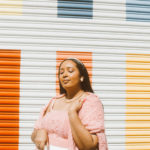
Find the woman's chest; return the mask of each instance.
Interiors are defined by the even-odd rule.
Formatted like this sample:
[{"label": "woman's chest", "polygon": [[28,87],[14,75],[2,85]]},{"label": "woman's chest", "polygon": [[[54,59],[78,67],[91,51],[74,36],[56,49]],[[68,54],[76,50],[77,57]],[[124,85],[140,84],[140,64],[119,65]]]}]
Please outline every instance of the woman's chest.
[{"label": "woman's chest", "polygon": [[44,117],[42,122],[43,126],[49,133],[56,134],[60,136],[65,137],[67,138],[68,136],[68,125],[69,121],[68,123],[69,119],[68,121],[68,115],[67,111],[52,110],[52,111],[47,113]]},{"label": "woman's chest", "polygon": [[54,110],[55,111],[69,111],[70,106],[71,108],[72,103],[67,103],[63,100],[53,100],[49,105],[46,110],[45,113],[46,114]]}]

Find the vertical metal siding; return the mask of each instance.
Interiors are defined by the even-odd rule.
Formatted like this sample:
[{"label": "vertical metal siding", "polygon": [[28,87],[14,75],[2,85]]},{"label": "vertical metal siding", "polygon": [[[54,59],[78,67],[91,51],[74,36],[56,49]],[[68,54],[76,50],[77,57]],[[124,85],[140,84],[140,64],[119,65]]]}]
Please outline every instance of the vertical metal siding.
[{"label": "vertical metal siding", "polygon": [[148,54],[141,54],[129,53],[131,54],[127,54],[127,96],[126,94],[127,100],[127,107],[126,111],[127,115],[126,120],[127,120],[126,125],[127,130],[126,133],[127,137],[126,139],[127,145],[127,149],[150,149],[150,144],[149,146],[150,140],[150,123],[149,125],[150,119],[150,108],[149,103],[150,95],[149,93],[150,89],[149,87],[150,81],[149,77],[150,73],[150,55]]},{"label": "vertical metal siding", "polygon": [[34,121],[37,119],[42,106],[48,103],[51,97],[52,98],[56,93],[56,76],[56,52],[41,52],[43,51],[35,52],[23,50],[22,49],[21,58],[21,67],[20,88],[20,120],[19,124],[20,128],[19,145],[19,149],[23,150],[26,149],[34,149],[35,147],[31,141],[30,137],[33,130]]},{"label": "vertical metal siding", "polygon": [[21,15],[22,13],[22,0],[12,0],[14,1],[10,0],[0,0],[0,15]]},{"label": "vertical metal siding", "polygon": [[75,0],[77,1],[71,0],[68,1],[64,0],[58,0],[58,17],[65,18],[65,17],[68,18],[77,18],[92,19],[93,15],[93,0]]},{"label": "vertical metal siding", "polygon": [[137,0],[127,0],[127,10],[126,8],[127,14],[127,20],[132,21],[141,21],[150,22],[150,1],[148,0],[141,0],[143,1]]},{"label": "vertical metal siding", "polygon": [[[105,122],[107,138],[109,146],[109,150],[146,150],[150,149],[148,144],[149,140],[149,100],[149,95],[145,93],[148,89],[149,83],[149,78],[135,80],[135,76],[144,77],[149,77],[149,72],[136,71],[137,64],[130,64],[128,72],[127,65],[127,57],[129,60],[130,53],[138,54],[150,54],[150,26],[148,18],[149,10],[149,1],[144,1],[106,0],[94,0],[86,5],[72,5],[72,1],[67,0],[62,4],[55,0],[50,1],[46,0],[39,1],[31,0],[20,0],[6,1],[2,0],[1,3],[5,3],[4,8],[17,5],[16,10],[7,9],[9,13],[0,13],[0,49],[21,49],[20,97],[19,122],[19,148],[15,148],[21,150],[30,149],[34,149],[34,146],[30,139],[33,128],[33,124],[38,117],[41,107],[48,102],[50,98],[56,94],[56,51],[81,52],[90,52],[93,56],[92,62],[93,66],[92,71],[92,80],[94,89],[104,104]],[[142,84],[142,92],[144,91],[140,96],[141,100],[138,100],[135,92],[139,87],[135,86],[131,87],[127,85],[135,84]],[[133,57],[129,61],[136,62],[143,59],[149,60],[148,55],[145,57]],[[59,9],[67,10],[66,14],[68,18],[58,17],[61,12]],[[86,15],[91,17],[85,19],[81,18],[71,18],[72,15],[81,17]],[[146,63],[139,67],[149,70],[149,65]],[[70,14],[73,8],[81,10],[77,15],[75,10]],[[141,118],[135,115],[140,108]],[[145,17],[147,18],[147,22],[138,22]],[[138,13],[143,11],[142,15]],[[14,11],[19,13],[11,13]],[[86,9],[83,13],[83,8]],[[135,18],[132,16],[136,14]],[[90,9],[89,13],[87,9]],[[88,0],[83,1],[88,2]],[[138,123],[136,121],[137,117]]]},{"label": "vertical metal siding", "polygon": [[18,148],[19,140],[19,106],[20,86],[20,50],[0,50],[0,149],[3,150],[13,150]]},{"label": "vertical metal siding", "polygon": [[106,132],[107,134],[109,145],[109,149],[116,150],[122,149],[121,150],[125,149],[125,136],[126,130],[125,132],[126,125],[125,121],[126,115],[125,117],[126,109],[126,101],[125,103],[126,97],[126,92],[125,94],[126,86],[125,88],[126,82],[126,73],[125,68],[126,70],[126,64],[125,59],[126,61],[126,57],[125,55],[115,54],[103,54],[96,52],[98,53],[93,53],[93,83],[95,92],[98,93],[98,94],[104,105],[105,119]]}]

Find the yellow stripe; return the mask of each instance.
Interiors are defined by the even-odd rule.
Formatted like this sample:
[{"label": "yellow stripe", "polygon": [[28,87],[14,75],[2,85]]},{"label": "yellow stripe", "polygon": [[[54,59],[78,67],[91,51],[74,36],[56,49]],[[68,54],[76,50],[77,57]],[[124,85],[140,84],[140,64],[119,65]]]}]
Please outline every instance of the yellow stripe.
[{"label": "yellow stripe", "polygon": [[150,130],[149,128],[146,132],[144,129],[140,129],[138,130],[136,129],[132,130],[134,129],[130,130],[131,129],[127,130],[130,131],[130,133],[129,131],[127,136],[149,136],[150,134]]},{"label": "yellow stripe", "polygon": [[126,85],[126,149],[129,150],[146,150],[150,149],[150,145],[147,144],[150,143],[150,92],[150,55],[142,54],[127,54],[126,57],[127,57],[126,64],[126,80],[127,78]]},{"label": "yellow stripe", "polygon": [[142,143],[142,145],[138,143],[136,143],[136,145],[131,146],[127,146],[127,149],[130,150],[134,150],[132,149],[137,150],[150,150],[150,146],[149,143],[145,144],[144,143],[144,147]]},{"label": "yellow stripe", "polygon": [[[141,121],[141,120],[138,121],[130,119],[132,118],[127,118],[129,121],[126,120],[126,131],[126,135],[130,134],[130,133],[127,129],[132,129],[129,131],[133,130],[138,129],[136,130],[145,129],[143,130],[148,129],[149,129],[150,123],[149,119],[147,122],[145,117],[145,120]],[[138,119],[140,119],[139,117]]]},{"label": "yellow stripe", "polygon": [[23,3],[22,5],[22,0],[0,0],[0,15],[22,15],[22,7]]},{"label": "yellow stripe", "polygon": [[148,70],[143,70],[145,71],[140,70],[140,73],[137,69],[137,71],[128,70],[127,74],[126,72],[127,76],[134,77],[149,77],[150,75],[150,71]]},{"label": "yellow stripe", "polygon": [[131,114],[130,112],[131,111],[127,110],[127,113],[130,113],[130,114],[127,114],[126,119],[126,121],[135,121],[133,120],[138,121],[142,121],[140,122],[145,121],[149,121],[150,119],[150,115],[139,115]]},{"label": "yellow stripe", "polygon": [[130,100],[126,102],[127,106],[150,106],[150,101],[142,100],[144,101],[137,101],[135,102],[134,100],[130,99]]}]

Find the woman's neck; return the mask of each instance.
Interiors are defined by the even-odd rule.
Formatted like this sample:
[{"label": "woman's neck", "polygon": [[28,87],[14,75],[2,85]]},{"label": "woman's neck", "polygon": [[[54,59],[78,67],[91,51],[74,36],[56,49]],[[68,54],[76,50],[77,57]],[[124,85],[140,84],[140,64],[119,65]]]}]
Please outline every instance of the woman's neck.
[{"label": "woman's neck", "polygon": [[71,99],[79,94],[85,92],[81,89],[71,89],[70,91],[68,90],[66,94],[66,98],[69,99]]}]

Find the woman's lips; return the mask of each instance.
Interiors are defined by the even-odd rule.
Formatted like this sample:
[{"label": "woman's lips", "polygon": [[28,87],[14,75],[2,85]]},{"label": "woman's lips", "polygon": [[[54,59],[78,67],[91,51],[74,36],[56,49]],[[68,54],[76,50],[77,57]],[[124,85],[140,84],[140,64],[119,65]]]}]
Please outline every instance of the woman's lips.
[{"label": "woman's lips", "polygon": [[64,80],[63,83],[65,84],[69,82],[71,80]]}]

